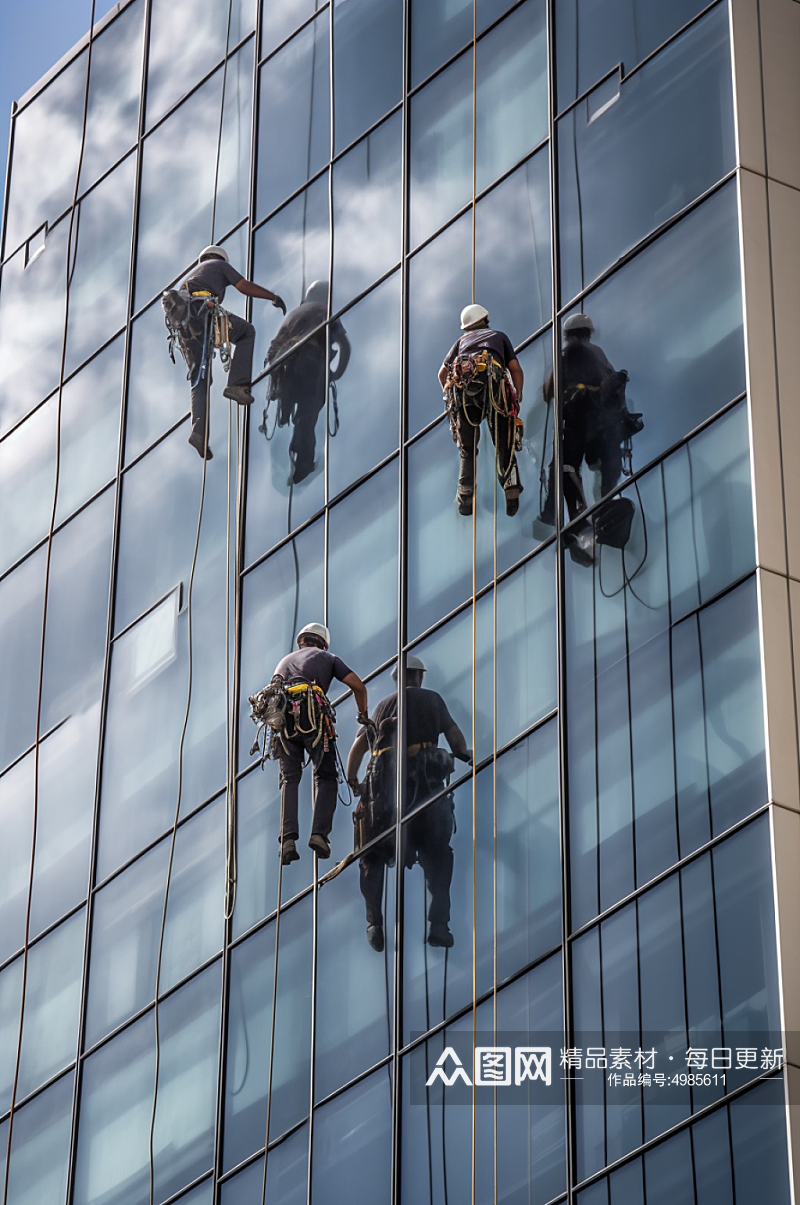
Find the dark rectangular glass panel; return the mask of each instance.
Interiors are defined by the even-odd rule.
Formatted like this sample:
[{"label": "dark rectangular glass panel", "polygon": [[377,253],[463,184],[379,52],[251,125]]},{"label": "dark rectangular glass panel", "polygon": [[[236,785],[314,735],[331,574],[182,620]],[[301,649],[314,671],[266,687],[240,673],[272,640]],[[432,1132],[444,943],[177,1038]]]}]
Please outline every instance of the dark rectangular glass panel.
[{"label": "dark rectangular glass panel", "polygon": [[402,98],[403,0],[333,0],[333,46],[335,151],[339,151],[348,145]]}]

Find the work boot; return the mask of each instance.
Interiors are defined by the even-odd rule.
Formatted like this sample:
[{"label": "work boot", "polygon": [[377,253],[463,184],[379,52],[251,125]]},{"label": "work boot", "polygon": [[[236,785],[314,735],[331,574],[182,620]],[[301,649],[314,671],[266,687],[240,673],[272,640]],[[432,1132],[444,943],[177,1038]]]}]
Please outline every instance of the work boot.
[{"label": "work boot", "polygon": [[369,924],[366,931],[368,942],[371,948],[377,952],[383,952],[385,944],[384,936],[384,932],[382,924]]},{"label": "work boot", "polygon": [[223,391],[223,396],[236,402],[241,405],[251,405],[254,399],[249,385],[228,385]]},{"label": "work boot", "polygon": [[427,941],[430,946],[435,947],[451,948],[454,943],[454,938],[446,923],[431,923]]},{"label": "work boot", "polygon": [[330,843],[327,837],[320,833],[312,833],[309,840],[308,845],[317,855],[320,859],[326,859],[330,857],[331,853],[331,848]]},{"label": "work boot", "polygon": [[213,459],[213,453],[210,446],[206,446],[204,433],[193,430],[188,439],[188,443],[197,451],[202,459],[205,454],[205,459],[209,460]]},{"label": "work boot", "polygon": [[316,462],[313,460],[304,464],[296,465],[293,472],[290,476],[289,480],[289,484],[299,484],[309,476],[316,469]]},{"label": "work boot", "polygon": [[456,498],[459,514],[467,516],[472,515],[473,511],[473,495],[462,493],[459,491]]},{"label": "work boot", "polygon": [[296,842],[295,838],[287,837],[282,840],[281,845],[281,859],[282,865],[286,866],[296,861],[300,860],[300,855],[296,848]]},{"label": "work boot", "polygon": [[519,495],[521,491],[518,486],[511,486],[505,492],[506,515],[513,516],[518,512],[519,506]]}]

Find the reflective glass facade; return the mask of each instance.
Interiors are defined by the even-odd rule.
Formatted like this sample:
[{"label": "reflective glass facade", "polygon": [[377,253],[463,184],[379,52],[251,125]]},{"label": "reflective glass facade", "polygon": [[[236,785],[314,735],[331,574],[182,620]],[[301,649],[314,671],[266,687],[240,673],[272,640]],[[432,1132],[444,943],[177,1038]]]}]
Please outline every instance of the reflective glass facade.
[{"label": "reflective glass facade", "polygon": [[[693,1047],[778,1046],[786,1019],[775,905],[774,795],[764,702],[764,632],[754,495],[739,159],[730,2],[606,0],[128,0],[14,114],[0,281],[0,1135],[4,1205],[264,1205],[447,1205],[449,1200],[534,1205],[782,1205],[791,1201],[782,1069],[751,1062],[721,1084],[682,1084],[664,1105],[641,1075],[595,1100],[560,1054],[590,1045],[656,1049],[666,1060]],[[383,950],[368,944],[364,860],[320,881],[353,847],[351,811],[337,806],[329,865],[305,848],[311,809],[310,771],[301,784],[301,860],[280,872],[278,768],[250,757],[249,701],[309,621],[329,624],[333,650],[367,683],[371,707],[400,686],[398,748],[405,749],[409,656],[420,657],[475,759],[379,838]],[[254,406],[228,405],[217,360],[205,467],[190,447],[189,385],[166,353],[160,292],[183,281],[205,243],[223,244],[238,270],[298,307],[312,282],[330,282],[327,307],[303,346],[320,346],[325,367],[307,433],[313,464],[298,478],[299,412],[283,413],[262,367],[283,322],[277,309],[229,290],[225,303],[256,325]],[[509,335],[525,375],[520,510],[508,517],[484,432],[472,519],[454,506],[458,461],[435,376],[472,299]],[[628,374],[628,407],[643,416],[626,473],[607,477],[602,452],[585,447],[580,514],[567,504],[569,317],[588,313],[609,365]],[[449,1044],[471,1033],[549,1035],[556,1085],[548,1103],[449,1104],[445,1087],[416,1093]],[[427,942],[435,857],[448,862],[451,948]],[[359,731],[352,696],[340,687],[337,725],[343,758]],[[612,500],[632,525],[622,548],[599,535]],[[573,554],[587,523],[595,544],[589,563]],[[405,754],[396,781],[409,796]]]}]

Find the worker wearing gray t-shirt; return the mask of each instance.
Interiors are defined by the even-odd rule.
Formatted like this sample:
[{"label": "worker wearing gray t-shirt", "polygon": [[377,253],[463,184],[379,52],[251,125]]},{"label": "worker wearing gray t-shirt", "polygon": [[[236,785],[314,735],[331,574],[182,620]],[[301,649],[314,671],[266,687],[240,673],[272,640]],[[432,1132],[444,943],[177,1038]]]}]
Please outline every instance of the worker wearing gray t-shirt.
[{"label": "worker wearing gray t-shirt", "polygon": [[[184,287],[197,300],[209,295],[222,303],[227,286],[231,285],[246,296],[267,300],[286,313],[286,306],[280,296],[247,279],[230,264],[226,250],[217,246],[208,246],[200,253],[197,266],[191,270]],[[234,349],[227,385],[222,394],[242,405],[250,405],[253,400],[251,386],[255,331],[253,324],[234,314],[228,314],[230,340]],[[208,356],[206,373],[195,379],[203,357],[204,329],[198,324],[189,340],[193,365],[190,378],[194,381],[191,397],[192,429],[189,442],[198,452],[201,457],[212,458],[206,435],[208,393],[211,381],[210,354]]]}]

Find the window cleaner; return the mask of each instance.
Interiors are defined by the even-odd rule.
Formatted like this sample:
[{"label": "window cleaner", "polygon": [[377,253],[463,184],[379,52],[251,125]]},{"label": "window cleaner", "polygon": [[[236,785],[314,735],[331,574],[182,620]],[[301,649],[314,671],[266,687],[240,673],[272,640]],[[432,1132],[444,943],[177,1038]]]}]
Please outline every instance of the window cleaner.
[{"label": "window cleaner", "polygon": [[326,374],[330,385],[334,415],[332,435],[338,431],[338,411],[336,383],[343,375],[349,362],[351,349],[345,329],[340,320],[334,318],[326,332],[329,286],[328,281],[316,281],[308,287],[303,302],[288,314],[271,344],[264,365],[270,376],[270,385],[260,430],[268,437],[268,410],[271,402],[277,402],[276,424],[282,428],[292,422],[294,429],[289,450],[292,463],[289,484],[299,484],[315,470],[316,435],[315,430],[318,417],[326,402]]},{"label": "window cleaner", "polygon": [[[427,944],[436,947],[452,947],[454,938],[449,928],[453,852],[449,842],[455,829],[453,793],[444,793],[454,768],[454,759],[473,763],[463,732],[453,719],[441,695],[421,686],[426,667],[418,656],[407,657],[406,722],[406,777],[403,798],[403,815],[414,813],[404,827],[404,863],[408,869],[419,861],[431,898]],[[382,907],[385,867],[394,863],[395,849],[397,722],[398,696],[396,691],[379,702],[373,714],[375,733],[364,781],[359,785],[357,776],[372,735],[362,728],[348,754],[347,779],[360,801],[354,813],[356,852],[381,835],[385,837],[369,847],[360,859],[360,889],[366,904],[367,941],[379,953],[385,945]],[[444,734],[451,751],[438,746],[439,735]]]},{"label": "window cleaner", "polygon": [[504,491],[507,515],[517,514],[522,490],[516,456],[522,446],[523,424],[520,415],[524,375],[508,336],[489,327],[489,312],[482,306],[473,303],[461,311],[461,328],[464,332],[449,351],[438,374],[453,438],[459,448],[460,468],[456,498],[460,515],[469,515],[473,513],[474,476],[481,421],[486,420],[496,452],[498,480]]},{"label": "window cleaner", "polygon": [[[222,394],[241,405],[250,405],[253,400],[251,385],[255,329],[251,323],[223,309],[222,305],[227,285],[232,285],[244,295],[269,301],[286,313],[285,304],[278,295],[246,279],[231,265],[225,248],[212,245],[201,250],[198,261],[180,290],[166,290],[162,296],[170,355],[174,363],[174,345],[176,341],[188,367],[187,379],[191,382],[192,431],[188,441],[201,456],[211,459],[213,455],[207,444],[206,432],[213,349],[219,347],[223,367],[229,374],[229,382]],[[231,358],[231,342],[235,347]]]},{"label": "window cleaner", "polygon": [[287,865],[299,859],[296,844],[299,838],[298,795],[306,753],[312,763],[314,794],[312,830],[308,845],[320,858],[327,859],[331,852],[329,837],[336,805],[339,770],[336,747],[335,712],[326,694],[334,677],[353,691],[360,724],[369,726],[367,689],[361,679],[338,657],[328,652],[331,634],[325,625],[310,622],[297,634],[297,649],[280,661],[268,686],[249,699],[252,709],[251,717],[259,728],[250,755],[260,751],[263,733],[262,762],[271,757],[279,761],[282,817],[280,838],[282,864]]},{"label": "window cleaner", "polygon": [[[631,473],[631,438],[644,427],[642,415],[628,410],[625,392],[629,374],[624,370],[616,371],[601,348],[591,340],[595,325],[585,313],[570,315],[565,323],[561,367],[564,495],[571,522],[587,508],[580,467],[584,459],[590,468],[600,468],[602,496],[614,490],[624,472]],[[629,538],[634,509],[630,499],[608,500],[596,515],[594,525],[588,518],[577,529],[567,533],[566,539],[573,561],[588,566],[594,563],[594,542],[623,548]],[[555,526],[554,464],[551,459],[548,473],[547,496],[539,518],[546,525]],[[550,405],[554,394],[552,372],[544,384],[544,400]]]}]

